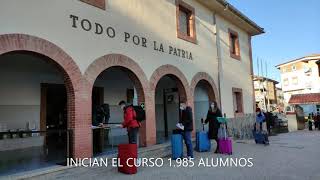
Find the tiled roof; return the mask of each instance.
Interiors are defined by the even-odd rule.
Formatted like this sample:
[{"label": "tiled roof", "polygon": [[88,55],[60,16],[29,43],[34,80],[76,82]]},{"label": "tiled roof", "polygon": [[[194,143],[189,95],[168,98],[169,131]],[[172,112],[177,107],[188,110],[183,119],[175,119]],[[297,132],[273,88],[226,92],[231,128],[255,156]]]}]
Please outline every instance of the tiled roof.
[{"label": "tiled roof", "polygon": [[292,95],[289,101],[289,104],[320,104],[320,93],[311,93],[309,94],[300,94]]}]

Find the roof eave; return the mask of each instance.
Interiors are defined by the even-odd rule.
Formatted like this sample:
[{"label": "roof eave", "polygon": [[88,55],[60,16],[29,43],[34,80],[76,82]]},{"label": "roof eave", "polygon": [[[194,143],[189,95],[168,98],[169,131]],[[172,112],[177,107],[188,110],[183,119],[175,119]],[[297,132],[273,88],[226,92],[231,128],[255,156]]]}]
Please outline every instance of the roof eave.
[{"label": "roof eave", "polygon": [[254,22],[232,5],[226,1],[224,0],[198,0],[198,2],[199,2],[215,12],[216,12],[223,17],[231,21],[237,26],[246,31],[249,35],[253,36],[258,35],[265,33],[264,29],[258,25]]}]

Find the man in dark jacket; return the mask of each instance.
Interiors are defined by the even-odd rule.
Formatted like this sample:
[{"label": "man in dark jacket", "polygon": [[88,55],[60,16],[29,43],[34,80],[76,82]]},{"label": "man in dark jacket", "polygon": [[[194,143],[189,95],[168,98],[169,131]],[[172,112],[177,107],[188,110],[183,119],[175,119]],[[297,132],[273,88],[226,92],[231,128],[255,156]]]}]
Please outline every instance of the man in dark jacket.
[{"label": "man in dark jacket", "polygon": [[272,113],[268,111],[267,111],[265,115],[266,117],[266,124],[268,133],[271,134],[271,125],[274,120],[274,117]]},{"label": "man in dark jacket", "polygon": [[137,144],[137,135],[139,130],[140,124],[136,119],[136,113],[133,107],[134,106],[129,105],[128,107],[125,101],[121,101],[119,104],[119,105],[124,112],[124,120],[121,127],[123,128],[127,128],[129,143],[130,144]]},{"label": "man in dark jacket", "polygon": [[193,154],[192,139],[193,123],[192,108],[188,106],[187,107],[185,103],[181,103],[180,106],[180,119],[179,123],[181,123],[184,127],[184,129],[182,133],[187,149],[187,154],[188,158],[193,158]]}]

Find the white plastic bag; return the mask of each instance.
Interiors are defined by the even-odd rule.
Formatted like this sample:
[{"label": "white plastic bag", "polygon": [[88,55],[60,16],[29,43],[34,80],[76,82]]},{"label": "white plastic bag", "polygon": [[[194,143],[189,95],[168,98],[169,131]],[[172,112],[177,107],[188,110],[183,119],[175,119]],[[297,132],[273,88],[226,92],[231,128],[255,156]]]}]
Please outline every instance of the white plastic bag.
[{"label": "white plastic bag", "polygon": [[218,138],[221,139],[226,139],[227,137],[226,128],[224,126],[220,126],[220,128],[218,130]]},{"label": "white plastic bag", "polygon": [[176,126],[178,129],[184,130],[184,127],[182,123],[177,123]]}]

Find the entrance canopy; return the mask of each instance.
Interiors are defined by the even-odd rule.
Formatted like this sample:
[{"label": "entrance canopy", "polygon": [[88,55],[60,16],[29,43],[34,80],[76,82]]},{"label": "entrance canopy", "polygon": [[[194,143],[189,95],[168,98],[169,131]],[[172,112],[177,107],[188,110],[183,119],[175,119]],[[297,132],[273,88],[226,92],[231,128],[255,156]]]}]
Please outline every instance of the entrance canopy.
[{"label": "entrance canopy", "polygon": [[292,95],[289,101],[289,104],[295,105],[296,104],[320,104],[320,93],[310,93],[308,94],[300,94]]}]

